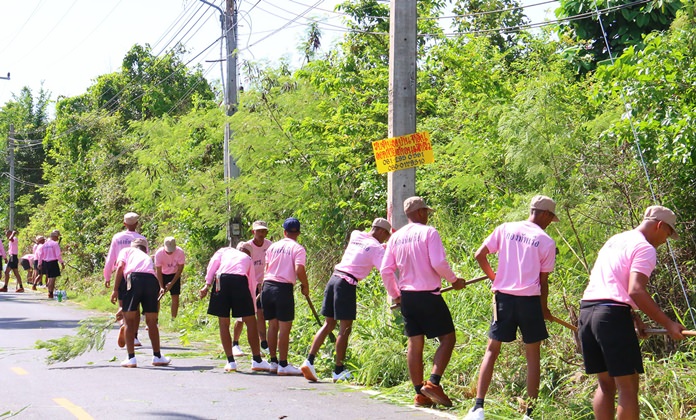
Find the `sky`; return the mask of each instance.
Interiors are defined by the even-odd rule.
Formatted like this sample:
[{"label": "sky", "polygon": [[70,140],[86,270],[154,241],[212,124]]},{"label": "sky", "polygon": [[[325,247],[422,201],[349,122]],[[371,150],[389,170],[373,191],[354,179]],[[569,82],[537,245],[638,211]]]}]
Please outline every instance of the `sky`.
[{"label": "sky", "polygon": [[[52,99],[62,96],[82,95],[99,75],[117,71],[127,51],[135,44],[149,44],[156,55],[182,41],[189,52],[184,59],[194,65],[200,63],[209,80],[219,80],[221,76],[219,63],[209,62],[220,58],[220,43],[206,50],[221,34],[219,11],[196,0],[14,0],[3,2],[0,17],[0,78],[11,72],[10,80],[0,79],[0,108],[26,85],[36,95],[41,87],[51,92]],[[239,62],[244,60],[276,62],[282,57],[288,57],[293,65],[299,66],[303,57],[297,51],[310,20],[319,20],[322,33],[322,44],[325,51],[345,33],[344,16],[333,8],[344,0],[237,0],[239,12]],[[527,12],[532,21],[542,21],[550,5],[529,8]],[[225,0],[207,0],[224,9]],[[534,0],[526,0],[523,4],[532,4]]]}]

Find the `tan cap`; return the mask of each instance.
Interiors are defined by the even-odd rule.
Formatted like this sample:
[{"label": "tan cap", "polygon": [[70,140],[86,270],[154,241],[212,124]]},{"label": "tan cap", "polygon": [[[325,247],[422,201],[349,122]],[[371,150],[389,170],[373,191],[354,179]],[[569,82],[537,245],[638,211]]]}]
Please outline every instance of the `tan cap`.
[{"label": "tan cap", "polygon": [[252,230],[268,230],[267,224],[265,221],[261,220],[256,220],[258,221],[253,222],[252,226]]},{"label": "tan cap", "polygon": [[381,228],[385,230],[390,233],[391,233],[391,225],[386,219],[382,218],[375,218],[371,226]]},{"label": "tan cap", "polygon": [[59,230],[55,230],[50,233],[50,237],[60,237],[60,233]]},{"label": "tan cap", "polygon": [[670,238],[675,240],[680,239],[675,227],[676,225],[676,216],[674,212],[668,208],[661,206],[655,205],[657,206],[651,206],[646,209],[643,219],[646,220],[654,220],[661,221],[667,224],[671,227],[673,232],[670,236]]},{"label": "tan cap", "polygon": [[166,237],[164,240],[164,245],[165,251],[171,253],[175,251],[176,249],[176,241],[174,237]]},{"label": "tan cap", "polygon": [[554,215],[553,221],[558,222],[559,220],[555,213],[556,205],[555,201],[549,197],[542,195],[537,195],[532,198],[530,205],[530,209],[542,210],[543,211],[548,211]]},{"label": "tan cap", "polygon": [[137,224],[139,220],[139,216],[137,213],[133,212],[129,212],[124,215],[123,222],[128,225],[132,225]]},{"label": "tan cap", "polygon": [[426,205],[424,199],[418,196],[413,196],[408,198],[404,202],[404,212],[407,214],[424,208],[429,210],[431,212],[435,210]]},{"label": "tan cap", "polygon": [[237,245],[236,249],[243,252],[246,251],[251,255],[252,249],[251,245],[247,242],[239,242]]},{"label": "tan cap", "polygon": [[133,240],[130,245],[131,247],[135,247],[142,246],[147,247],[147,240],[142,238],[137,238]]}]

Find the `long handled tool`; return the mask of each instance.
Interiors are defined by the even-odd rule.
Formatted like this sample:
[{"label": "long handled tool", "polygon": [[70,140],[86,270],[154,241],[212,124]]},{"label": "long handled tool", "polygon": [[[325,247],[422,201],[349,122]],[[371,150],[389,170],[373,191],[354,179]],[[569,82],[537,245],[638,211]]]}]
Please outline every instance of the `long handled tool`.
[{"label": "long handled tool", "polygon": [[565,321],[554,316],[552,316],[552,321],[561,325],[573,331],[573,332],[577,332],[578,331],[577,327]]},{"label": "long handled tool", "polygon": [[[645,330],[644,328],[644,333],[651,335],[664,335],[668,334],[667,330],[663,329],[653,328],[646,328]],[[687,336],[696,337],[696,331],[692,330],[684,330],[680,332],[685,336]]]},{"label": "long handled tool", "polygon": [[[309,307],[318,325],[323,327],[323,323],[321,322],[318,314],[309,296],[305,296]],[[329,333],[329,338],[333,344],[336,342],[336,338],[332,331],[330,332]]]},{"label": "long handled tool", "polygon": [[[489,278],[486,275],[466,281],[464,283],[465,287],[466,286]],[[453,286],[449,286],[440,290],[440,293],[444,293],[455,289],[454,288]],[[400,307],[400,304],[397,303],[390,306],[390,309],[395,309]]]}]

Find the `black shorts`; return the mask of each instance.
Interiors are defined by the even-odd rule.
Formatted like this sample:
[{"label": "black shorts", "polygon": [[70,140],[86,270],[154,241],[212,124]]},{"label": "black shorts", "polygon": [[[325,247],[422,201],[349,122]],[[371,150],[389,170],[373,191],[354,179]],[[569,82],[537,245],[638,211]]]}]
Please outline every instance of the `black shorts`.
[{"label": "black shorts", "polygon": [[293,284],[276,282],[267,280],[263,284],[263,288],[261,298],[264,316],[265,320],[270,320],[277,319],[278,321],[289,322],[294,320],[294,303]]},{"label": "black shorts", "polygon": [[[123,294],[122,303],[123,312],[137,311],[142,305],[142,313],[157,313],[158,309],[159,283],[155,275],[150,273],[131,273],[131,286],[130,290],[125,290]],[[123,289],[128,289],[126,284]],[[123,280],[122,285],[127,283]]]},{"label": "black shorts", "polygon": [[[181,285],[181,280],[180,277],[175,284],[174,284],[170,290],[170,294],[173,295],[180,295]],[[171,282],[176,274],[175,273],[173,274],[162,274],[163,285],[166,287],[167,284]]]},{"label": "black shorts", "polygon": [[29,260],[24,258],[22,258],[20,262],[21,266],[27,271],[31,269],[32,267],[32,266]]},{"label": "black shorts", "polygon": [[409,337],[424,335],[428,338],[434,338],[449,334],[455,331],[453,321],[448,307],[441,295],[434,294],[426,291],[401,291],[401,310],[404,321],[405,334]]},{"label": "black shorts", "polygon": [[126,279],[122,277],[118,289],[118,300],[123,301],[127,288]]},{"label": "black shorts", "polygon": [[634,327],[630,306],[606,301],[582,301],[578,326],[586,374],[592,374],[607,372],[613,377],[644,373],[641,353],[637,336]]},{"label": "black shorts", "polygon": [[53,278],[60,277],[61,273],[58,259],[51,261],[43,261],[42,266],[44,273],[49,278]]},{"label": "black shorts", "polygon": [[339,320],[356,320],[356,286],[349,283],[343,278],[333,274],[326,286],[324,293],[324,298],[321,311],[323,316]]},{"label": "black shorts", "polygon": [[207,313],[218,317],[229,318],[231,313],[233,317],[238,318],[255,315],[254,303],[250,293],[247,277],[243,275],[227,274],[222,274],[220,278],[220,291],[215,291],[215,284],[214,282]]},{"label": "black shorts", "polygon": [[257,310],[262,310],[261,297],[262,288],[262,284],[257,284],[257,286],[255,296],[255,306]]},{"label": "black shorts", "polygon": [[519,327],[522,337],[524,343],[529,344],[538,342],[544,340],[549,337],[546,327],[543,315],[540,296],[516,296],[499,292],[495,292],[495,308],[497,316],[492,320],[489,331],[489,338],[503,342],[510,342],[516,340],[517,328]]},{"label": "black shorts", "polygon": [[11,269],[17,269],[19,265],[19,261],[18,256],[14,254],[9,256],[7,267]]}]

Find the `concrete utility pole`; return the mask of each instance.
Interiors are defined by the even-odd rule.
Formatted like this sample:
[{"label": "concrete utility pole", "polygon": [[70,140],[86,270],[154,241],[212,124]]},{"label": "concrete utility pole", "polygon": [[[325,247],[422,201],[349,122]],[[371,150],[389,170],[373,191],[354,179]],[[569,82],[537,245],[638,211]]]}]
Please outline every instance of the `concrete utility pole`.
[{"label": "concrete utility pole", "polygon": [[[226,88],[224,92],[225,112],[226,116],[232,116],[237,110],[238,101],[237,96],[237,59],[236,55],[237,45],[237,12],[235,0],[226,0],[226,10],[224,11],[219,7],[205,0],[200,1],[216,9],[220,12],[223,35],[226,41],[226,59],[227,67]],[[228,122],[225,127],[223,148],[224,162],[224,180],[227,185],[231,178],[237,178],[240,172],[235,159],[231,156],[229,144],[232,133]],[[227,214],[227,241],[231,247],[236,245],[241,238],[241,223],[239,214],[232,216],[229,184],[226,188]]]},{"label": "concrete utility pole", "polygon": [[[237,12],[235,0],[226,0],[227,10],[225,14],[226,42],[227,76],[226,115],[231,116],[236,113],[238,106],[237,88],[238,90],[237,75]],[[228,220],[228,241],[231,246],[235,246],[241,239],[241,218],[238,211],[233,217],[229,195],[229,184],[227,190]],[[226,182],[229,183],[230,178],[237,178],[240,174],[236,161],[230,152],[229,143],[232,136],[232,131],[228,122],[225,129],[225,141],[227,150],[225,157],[227,164],[228,170]]]},{"label": "concrete utility pole", "polygon": [[9,229],[14,230],[15,197],[15,175],[14,152],[14,127],[11,123],[9,126],[8,146],[9,158],[9,219]]},{"label": "concrete utility pole", "polygon": [[[391,0],[390,7],[390,46],[389,69],[389,119],[388,136],[393,137],[416,133],[416,91],[417,13],[416,0]],[[394,230],[409,223],[403,210],[403,203],[406,198],[415,195],[415,167],[388,173],[388,191],[387,214]]]}]

